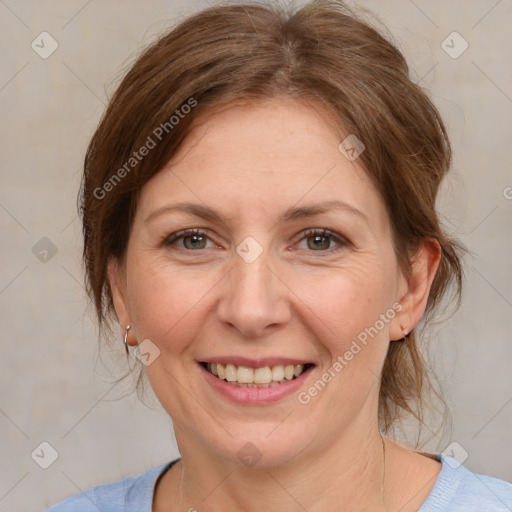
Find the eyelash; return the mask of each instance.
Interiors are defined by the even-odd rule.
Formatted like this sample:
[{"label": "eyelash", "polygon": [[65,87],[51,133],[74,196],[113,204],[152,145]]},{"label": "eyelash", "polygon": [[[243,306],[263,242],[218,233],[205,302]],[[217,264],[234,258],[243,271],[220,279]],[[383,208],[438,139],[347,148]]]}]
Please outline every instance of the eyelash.
[{"label": "eyelash", "polygon": [[[298,242],[311,237],[324,237],[330,240],[335,240],[339,245],[337,248],[317,251],[309,251],[312,252],[326,253],[335,252],[349,245],[349,242],[343,237],[327,229],[322,228],[312,228],[304,231],[296,238]],[[200,229],[195,228],[181,231],[173,234],[164,240],[164,246],[171,247],[178,241],[193,235],[209,238],[208,234]],[[195,252],[195,250],[180,247],[179,249],[190,252]]]}]

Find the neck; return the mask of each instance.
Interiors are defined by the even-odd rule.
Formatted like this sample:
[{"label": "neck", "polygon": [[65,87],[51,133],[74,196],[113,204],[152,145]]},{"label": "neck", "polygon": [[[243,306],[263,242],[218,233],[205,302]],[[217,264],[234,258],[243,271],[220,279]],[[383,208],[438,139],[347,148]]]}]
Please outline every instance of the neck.
[{"label": "neck", "polygon": [[183,439],[182,431],[176,430],[178,445],[193,449],[181,450],[183,460],[177,464],[173,488],[169,495],[176,510],[199,510],[203,511],[232,510],[242,510],[246,512],[256,512],[262,510],[278,510],[288,512],[304,509],[310,512],[324,511],[331,508],[354,511],[371,510],[377,512],[386,512],[385,444],[376,425],[371,429],[355,424],[341,436],[337,436],[329,446],[308,448],[290,462],[275,467],[261,468],[248,468],[220,459],[210,452],[198,449],[199,444]]}]

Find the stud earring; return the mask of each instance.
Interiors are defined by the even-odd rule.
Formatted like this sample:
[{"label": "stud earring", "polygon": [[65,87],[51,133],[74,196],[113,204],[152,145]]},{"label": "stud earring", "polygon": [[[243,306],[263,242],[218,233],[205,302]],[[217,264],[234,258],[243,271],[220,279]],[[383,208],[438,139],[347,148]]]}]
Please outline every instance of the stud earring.
[{"label": "stud earring", "polygon": [[410,333],[406,333],[404,328],[401,323],[400,326],[400,328],[402,331],[404,335],[404,337],[395,341],[401,342],[405,342],[408,337]]}]

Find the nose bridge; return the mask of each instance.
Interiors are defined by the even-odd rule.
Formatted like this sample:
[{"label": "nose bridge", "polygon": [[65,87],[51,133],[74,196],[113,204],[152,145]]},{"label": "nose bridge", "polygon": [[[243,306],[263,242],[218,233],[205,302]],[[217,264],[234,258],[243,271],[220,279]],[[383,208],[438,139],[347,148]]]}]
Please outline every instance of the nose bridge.
[{"label": "nose bridge", "polygon": [[269,267],[272,267],[272,257],[268,249],[264,250],[262,246],[257,247],[253,240],[246,240],[237,246],[237,252],[233,257],[233,267],[219,306],[219,314],[220,320],[231,325],[236,328],[244,335],[252,337],[261,336],[267,331],[267,327],[283,323],[289,320],[289,310],[285,296],[286,287],[280,285],[279,281]]},{"label": "nose bridge", "polygon": [[234,287],[233,292],[237,294],[241,294],[240,298],[244,298],[249,304],[254,298],[254,302],[265,303],[271,300],[272,291],[271,289],[273,285],[272,281],[273,274],[269,271],[270,257],[268,251],[259,256],[253,261],[248,261],[241,257],[235,258],[234,279]]}]

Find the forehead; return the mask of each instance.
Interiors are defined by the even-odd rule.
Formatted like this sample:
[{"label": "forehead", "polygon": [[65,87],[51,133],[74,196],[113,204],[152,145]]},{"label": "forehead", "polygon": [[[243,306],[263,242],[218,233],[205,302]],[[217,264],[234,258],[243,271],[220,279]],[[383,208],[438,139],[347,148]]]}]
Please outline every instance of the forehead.
[{"label": "forehead", "polygon": [[326,168],[333,160],[333,154],[338,158],[338,148],[341,130],[333,115],[317,104],[312,104],[286,97],[280,97],[261,101],[255,104],[243,105],[223,109],[196,120],[195,127],[179,151],[168,164],[177,170],[182,159],[199,164],[224,161],[238,164],[232,170],[239,168],[244,170],[249,169],[255,173],[275,173],[281,170],[283,175],[295,169],[298,174],[308,169]]},{"label": "forehead", "polygon": [[308,204],[334,200],[342,200],[364,211],[378,223],[382,224],[385,208],[369,177],[357,161],[350,161],[338,148],[343,137],[347,136],[331,114],[317,104],[305,103],[289,98],[278,98],[252,105],[231,107],[199,120],[179,150],[163,169],[146,184],[141,194],[139,208],[145,214],[170,202],[193,201],[204,203],[229,216],[234,214],[256,218],[285,209],[292,205]]}]

